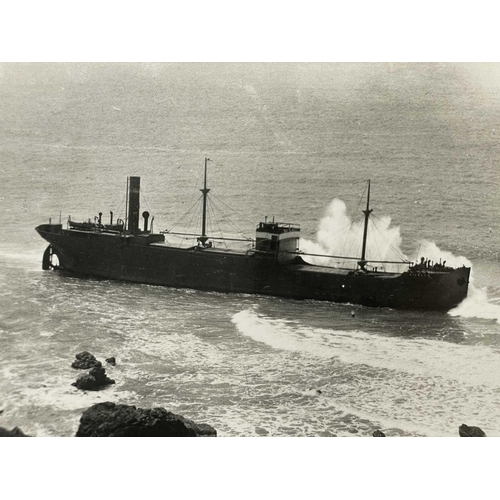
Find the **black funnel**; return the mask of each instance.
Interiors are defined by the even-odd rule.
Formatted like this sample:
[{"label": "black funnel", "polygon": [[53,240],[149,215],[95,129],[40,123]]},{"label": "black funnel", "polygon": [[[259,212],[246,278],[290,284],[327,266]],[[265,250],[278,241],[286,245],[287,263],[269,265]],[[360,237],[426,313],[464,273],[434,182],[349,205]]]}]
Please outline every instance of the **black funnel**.
[{"label": "black funnel", "polygon": [[139,213],[140,191],[140,177],[129,177],[129,205],[128,222],[128,226],[129,232],[133,234],[137,234],[139,229]]}]

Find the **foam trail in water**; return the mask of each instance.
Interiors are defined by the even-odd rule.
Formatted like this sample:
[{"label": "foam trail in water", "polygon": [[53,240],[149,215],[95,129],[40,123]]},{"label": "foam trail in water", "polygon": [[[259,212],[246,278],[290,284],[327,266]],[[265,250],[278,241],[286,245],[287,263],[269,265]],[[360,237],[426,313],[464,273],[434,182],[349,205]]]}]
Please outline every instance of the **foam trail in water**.
[{"label": "foam trail in water", "polygon": [[393,370],[423,377],[437,376],[459,381],[468,385],[481,385],[500,388],[500,373],[498,369],[498,354],[491,349],[483,346],[459,345],[435,340],[381,336],[360,331],[344,331],[301,326],[294,323],[263,317],[250,308],[234,315],[232,321],[242,334],[277,349],[297,352],[323,359],[335,358],[344,363],[363,365],[385,370]]}]

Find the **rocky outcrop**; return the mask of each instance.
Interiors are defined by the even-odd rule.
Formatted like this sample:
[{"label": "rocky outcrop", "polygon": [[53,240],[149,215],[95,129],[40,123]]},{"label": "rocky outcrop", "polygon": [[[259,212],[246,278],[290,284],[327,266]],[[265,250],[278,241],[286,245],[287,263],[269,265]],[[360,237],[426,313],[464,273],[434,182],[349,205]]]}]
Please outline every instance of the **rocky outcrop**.
[{"label": "rocky outcrop", "polygon": [[102,363],[96,359],[94,355],[86,351],[76,354],[76,359],[71,366],[76,369],[90,369],[97,366],[98,367],[102,366]]},{"label": "rocky outcrop", "polygon": [[216,437],[217,433],[215,429],[207,424],[197,424],[190,420],[161,408],[143,409],[132,406],[106,402],[94,405],[85,411],[80,420],[80,424],[76,436],[81,437],[186,437],[209,436]]},{"label": "rocky outcrop", "polygon": [[375,437],[386,437],[386,436],[381,430],[377,430],[373,432],[372,436]]},{"label": "rocky outcrop", "polygon": [[90,370],[88,374],[80,375],[77,379],[72,385],[82,390],[99,390],[111,384],[115,384],[115,381],[107,377],[105,370],[102,366],[95,366]]},{"label": "rocky outcrop", "polygon": [[111,366],[116,366],[116,361],[115,357],[110,357],[110,358],[105,359],[106,363],[113,365]]},{"label": "rocky outcrop", "polygon": [[20,428],[16,427],[11,430],[5,429],[7,428],[0,427],[0,437],[31,437],[27,435],[23,433],[23,432]]},{"label": "rocky outcrop", "polygon": [[466,424],[462,424],[459,428],[459,436],[462,437],[487,437],[483,430],[478,427],[474,426],[467,426]]}]

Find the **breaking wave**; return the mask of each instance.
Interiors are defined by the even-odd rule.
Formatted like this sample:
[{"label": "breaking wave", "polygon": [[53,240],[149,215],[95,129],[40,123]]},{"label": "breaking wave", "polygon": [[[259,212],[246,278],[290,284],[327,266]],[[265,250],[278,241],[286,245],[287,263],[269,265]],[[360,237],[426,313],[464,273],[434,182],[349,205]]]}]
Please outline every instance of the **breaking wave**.
[{"label": "breaking wave", "polygon": [[[301,239],[301,248],[305,253],[348,256],[360,256],[364,227],[364,220],[353,222],[347,213],[346,205],[342,200],[334,198],[326,210],[325,215],[320,221],[315,241]],[[367,258],[379,261],[400,261],[404,260],[417,261],[423,256],[434,262],[446,262],[447,266],[459,267],[463,265],[471,267],[471,263],[466,257],[454,255],[450,252],[439,248],[435,243],[425,240],[418,241],[418,250],[408,257],[402,249],[402,238],[399,227],[391,226],[392,219],[388,216],[378,218],[376,226],[370,218],[367,239]],[[305,256],[306,260],[314,264],[348,267],[356,267],[356,260],[344,261],[329,257]],[[385,271],[398,271],[405,270],[400,265],[385,265]]]},{"label": "breaking wave", "polygon": [[[342,200],[335,198],[326,209],[326,214],[320,221],[315,241],[301,239],[301,248],[305,253],[349,256],[356,256],[361,255],[361,249],[364,226],[364,221],[353,222],[348,215],[346,205]],[[367,246],[370,250],[368,257],[374,260],[399,261],[407,258],[401,250],[402,240],[399,227],[391,227],[391,217],[385,216],[378,219],[376,229],[368,231]],[[308,256],[304,259],[313,264],[356,268],[356,260],[344,261],[338,259],[313,256]],[[385,270],[398,270],[386,265]]]},{"label": "breaking wave", "polygon": [[494,320],[500,325],[500,305],[491,302],[488,298],[486,289],[476,287],[471,283],[469,286],[469,293],[467,298],[458,306],[450,311],[448,314],[456,317],[471,318],[477,318],[490,320]]},{"label": "breaking wave", "polygon": [[[320,221],[315,241],[301,239],[301,248],[305,253],[333,255],[361,255],[361,244],[364,226],[363,221],[353,222],[348,215],[346,205],[342,200],[335,198],[326,209],[326,214]],[[434,242],[426,240],[418,240],[418,250],[409,257],[405,255],[401,247],[402,241],[399,227],[391,227],[391,217],[385,216],[378,220],[376,227],[368,231],[367,246],[370,250],[369,258],[375,260],[397,261],[404,259],[417,262],[424,256],[431,261],[453,267],[459,267],[464,266],[473,268],[471,261],[464,256],[456,256],[452,252],[439,248]],[[471,283],[469,289],[469,296],[456,308],[449,312],[450,316],[458,316],[466,318],[477,317],[477,318],[494,320],[500,323],[500,305],[494,303],[489,300],[486,290],[475,287],[473,283],[473,274],[471,270]],[[304,256],[303,258],[312,264],[356,268],[356,260],[342,260],[328,257]],[[380,264],[380,269],[397,272],[405,271],[406,267],[388,264],[384,267]]]},{"label": "breaking wave", "polygon": [[241,334],[276,349],[296,352],[322,359],[336,359],[344,363],[356,365],[364,365],[379,369],[402,372],[425,377],[436,376],[459,381],[467,384],[500,387],[500,373],[498,369],[498,353],[488,347],[465,345],[426,339],[393,337],[368,333],[358,330],[346,331],[303,326],[294,322],[270,318],[260,315],[254,309],[250,308],[234,314],[232,320]]}]

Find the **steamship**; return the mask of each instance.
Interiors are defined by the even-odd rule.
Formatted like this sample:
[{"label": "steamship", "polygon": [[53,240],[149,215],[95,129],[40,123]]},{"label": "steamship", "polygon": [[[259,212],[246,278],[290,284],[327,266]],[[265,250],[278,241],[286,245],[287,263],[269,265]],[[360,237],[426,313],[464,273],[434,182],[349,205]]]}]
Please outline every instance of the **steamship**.
[{"label": "steamship", "polygon": [[[354,267],[334,267],[309,263],[303,258],[308,256],[331,257],[337,256],[304,253],[299,250],[300,227],[296,224],[268,221],[258,223],[251,249],[243,250],[218,247],[214,238],[207,234],[207,198],[210,191],[207,187],[207,161],[206,157],[202,193],[202,226],[195,245],[188,248],[183,248],[169,244],[165,237],[168,232],[153,232],[149,212],[142,212],[143,224],[140,228],[140,177],[130,177],[127,182],[128,218],[114,221],[112,212],[110,224],[103,224],[101,212],[95,222],[83,222],[69,221],[65,229],[61,223],[40,224],[35,230],[49,243],[42,258],[42,269],[62,269],[81,275],[146,284],[229,293],[259,294],[295,299],[308,299],[377,307],[448,311],[467,297],[470,267],[451,268],[440,263],[431,265],[427,262],[414,263],[404,260],[396,262],[366,260],[366,247],[369,217],[372,212],[370,205],[370,181],[368,184],[361,255],[341,258],[353,260]],[[387,272],[383,264],[405,264],[404,272]]]}]

